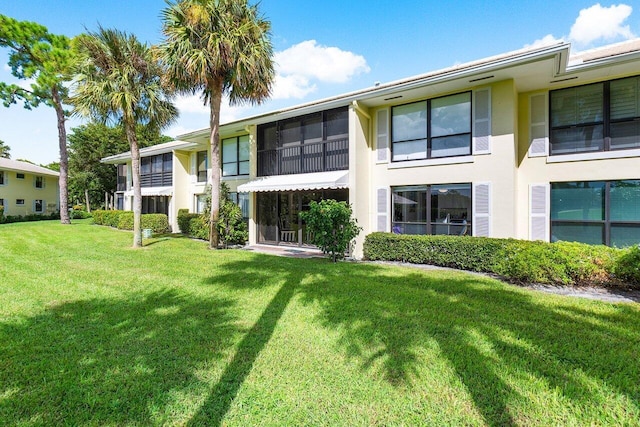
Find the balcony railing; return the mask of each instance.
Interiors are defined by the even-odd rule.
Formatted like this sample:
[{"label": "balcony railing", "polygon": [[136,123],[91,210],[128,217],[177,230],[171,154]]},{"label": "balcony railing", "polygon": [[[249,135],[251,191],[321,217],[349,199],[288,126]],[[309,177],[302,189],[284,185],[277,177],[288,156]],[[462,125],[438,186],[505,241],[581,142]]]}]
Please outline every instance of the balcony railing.
[{"label": "balcony railing", "polygon": [[157,187],[172,186],[172,171],[166,172],[160,172],[148,174],[141,174],[141,187]]},{"label": "balcony railing", "polygon": [[349,143],[348,138],[332,140],[286,147],[282,147],[275,149],[258,151],[258,176],[282,175],[304,173],[331,171],[348,169],[349,165]]}]

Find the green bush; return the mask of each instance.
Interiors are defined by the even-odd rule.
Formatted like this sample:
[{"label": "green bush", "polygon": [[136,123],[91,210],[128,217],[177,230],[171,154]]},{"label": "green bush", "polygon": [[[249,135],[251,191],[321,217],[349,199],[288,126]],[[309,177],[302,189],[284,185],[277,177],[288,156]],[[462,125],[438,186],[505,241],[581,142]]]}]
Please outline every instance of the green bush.
[{"label": "green bush", "polygon": [[201,214],[189,213],[188,209],[179,209],[177,221],[181,233],[191,237],[205,240],[209,240],[209,230],[205,216]]},{"label": "green bush", "polygon": [[59,213],[57,212],[49,214],[39,214],[17,215],[4,215],[4,209],[0,218],[0,223],[7,223],[26,222],[47,220],[51,220],[60,219]]},{"label": "green bush", "polygon": [[[95,224],[109,226],[124,230],[133,230],[133,211],[107,210],[97,210],[92,213]],[[163,214],[143,214],[141,218],[141,225],[142,229],[148,228],[153,230],[154,233],[166,233],[171,231],[168,221],[167,215]]]},{"label": "green bush", "polygon": [[91,218],[92,216],[92,214],[83,210],[77,210],[73,209],[71,213],[71,218],[74,219],[82,219]]},{"label": "green bush", "polygon": [[319,202],[311,201],[309,206],[309,210],[299,214],[303,221],[305,221],[307,226],[307,231],[311,237],[311,242],[318,247],[325,253],[330,254],[334,263],[338,258],[342,259],[351,242],[359,233],[362,229],[358,226],[356,221],[352,216],[352,208],[344,201],[340,202],[330,199],[326,199]]},{"label": "green bush", "polygon": [[[607,247],[565,242],[550,243],[512,239],[500,239],[476,237],[399,235],[388,233],[374,233],[367,236],[364,246],[365,259],[399,261],[423,264],[429,264],[466,270],[493,273],[500,275],[513,282],[582,285],[615,285],[621,280],[632,282],[628,277],[633,274],[633,267],[629,273],[621,267],[617,267],[623,259],[622,254],[631,252]],[[629,256],[629,261],[625,265],[633,266],[636,254]]]},{"label": "green bush", "polygon": [[247,225],[243,219],[240,206],[229,199],[229,188],[227,184],[223,182],[220,185],[220,204],[218,221],[216,225],[221,245],[226,248],[230,245],[244,245],[248,239],[248,232]]},{"label": "green bush", "polygon": [[613,268],[614,274],[619,278],[635,287],[640,288],[640,244],[626,249],[623,252],[618,258]]}]

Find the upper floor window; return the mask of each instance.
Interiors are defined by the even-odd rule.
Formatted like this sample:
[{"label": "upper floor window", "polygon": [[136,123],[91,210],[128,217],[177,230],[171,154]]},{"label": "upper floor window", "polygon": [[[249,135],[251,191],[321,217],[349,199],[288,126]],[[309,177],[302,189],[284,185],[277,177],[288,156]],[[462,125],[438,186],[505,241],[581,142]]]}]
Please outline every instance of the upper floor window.
[{"label": "upper floor window", "polygon": [[117,166],[117,191],[126,191],[127,189],[127,165],[125,164],[120,164],[118,165]]},{"label": "upper floor window", "polygon": [[551,155],[560,154],[605,151],[634,148],[640,148],[640,76],[551,91],[550,96],[551,145],[550,149]]},{"label": "upper floor window", "polygon": [[167,153],[146,157],[141,158],[141,186],[145,187],[168,186],[172,186],[172,153]]},{"label": "upper floor window", "polygon": [[5,175],[4,171],[0,171],[0,185],[5,185]]},{"label": "upper floor window", "polygon": [[471,92],[457,94],[398,106],[392,108],[392,143],[393,161],[400,161],[465,155],[471,154]]},{"label": "upper floor window", "polygon": [[35,187],[40,189],[44,188],[44,177],[40,176],[36,176],[35,179]]},{"label": "upper floor window", "polygon": [[228,138],[222,140],[222,175],[224,176],[249,175],[249,160],[250,152],[249,135],[243,135],[243,136]]},{"label": "upper floor window", "polygon": [[25,174],[23,173],[16,173],[16,178],[19,179],[25,179]]},{"label": "upper floor window", "polygon": [[279,175],[328,171],[348,169],[348,132],[348,109],[344,107],[339,109],[328,110],[266,124],[258,127],[258,176]]},{"label": "upper floor window", "polygon": [[208,159],[208,155],[207,151],[199,151],[196,156],[197,168],[197,182],[206,182],[207,180]]}]

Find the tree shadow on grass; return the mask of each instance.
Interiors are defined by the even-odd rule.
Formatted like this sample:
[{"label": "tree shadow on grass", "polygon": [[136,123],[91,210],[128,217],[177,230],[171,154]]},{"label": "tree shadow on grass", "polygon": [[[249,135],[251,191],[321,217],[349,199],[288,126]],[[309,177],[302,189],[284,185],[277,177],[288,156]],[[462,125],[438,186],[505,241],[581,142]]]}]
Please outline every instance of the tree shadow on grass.
[{"label": "tree shadow on grass", "polygon": [[[421,362],[417,352],[428,342],[436,342],[441,353],[454,369],[487,424],[492,425],[507,425],[518,423],[518,414],[512,413],[513,402],[528,400],[506,381],[507,376],[520,371],[543,380],[581,408],[597,413],[616,393],[626,396],[634,407],[628,408],[630,414],[640,414],[640,366],[637,362],[640,345],[640,309],[629,305],[619,305],[611,308],[615,315],[576,308],[571,299],[563,300],[557,297],[554,303],[542,303],[531,294],[469,275],[428,274],[408,271],[400,275],[378,266],[358,265],[346,271],[340,268],[324,270],[322,279],[300,288],[303,303],[321,305],[320,320],[326,327],[342,331],[341,343],[349,356],[359,359],[363,370],[367,371],[378,359],[383,365],[385,378],[392,384],[410,386]],[[612,389],[611,395],[602,391]]]},{"label": "tree shadow on grass", "polygon": [[0,424],[8,425],[27,424],[50,425],[109,425],[173,423],[172,415],[164,412],[168,406],[175,405],[177,395],[206,394],[207,382],[198,378],[196,373],[205,365],[224,357],[239,332],[233,325],[234,319],[230,312],[234,302],[225,299],[194,297],[168,291],[142,295],[129,300],[102,299],[62,302],[50,305],[43,313],[18,323],[0,325]]}]

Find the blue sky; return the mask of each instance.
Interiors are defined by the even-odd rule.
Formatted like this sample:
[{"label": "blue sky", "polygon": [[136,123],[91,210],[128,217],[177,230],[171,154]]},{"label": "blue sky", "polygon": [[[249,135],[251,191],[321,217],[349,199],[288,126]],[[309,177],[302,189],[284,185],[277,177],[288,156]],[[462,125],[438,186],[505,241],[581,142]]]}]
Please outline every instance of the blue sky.
[{"label": "blue sky", "polygon": [[[527,45],[564,39],[572,42],[572,50],[581,50],[640,36],[640,0],[620,3],[568,0],[542,6],[540,2],[506,1],[439,1],[413,0],[390,2],[327,0],[323,1],[261,0],[260,9],[272,23],[272,39],[278,65],[278,76],[273,99],[259,107],[223,107],[222,122],[372,86],[376,82],[386,82],[522,48]],[[166,4],[164,0],[32,0],[28,1],[0,0],[0,13],[21,20],[36,21],[55,33],[73,36],[101,25],[131,32],[150,44],[159,42],[162,36],[160,14]],[[44,106],[30,112],[18,104],[8,108],[0,107],[0,138],[11,147],[12,159],[22,158],[43,164],[59,160],[55,112]],[[208,126],[207,110],[196,97],[184,97],[176,101],[181,113],[178,123],[164,132],[170,136]],[[7,51],[0,48],[0,81],[14,82],[7,67]],[[68,131],[82,122],[73,118],[67,125]]]}]

